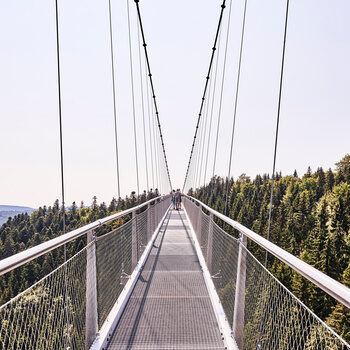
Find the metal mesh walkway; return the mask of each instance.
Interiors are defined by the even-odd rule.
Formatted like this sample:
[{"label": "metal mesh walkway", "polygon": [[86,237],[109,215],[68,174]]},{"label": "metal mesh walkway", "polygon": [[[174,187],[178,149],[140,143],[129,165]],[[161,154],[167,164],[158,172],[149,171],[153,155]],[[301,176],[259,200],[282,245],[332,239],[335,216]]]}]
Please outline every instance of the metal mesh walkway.
[{"label": "metal mesh walkway", "polygon": [[161,349],[225,349],[221,335],[193,243],[187,220],[183,211],[170,211],[156,240],[150,254],[112,338],[109,345],[109,349]]}]

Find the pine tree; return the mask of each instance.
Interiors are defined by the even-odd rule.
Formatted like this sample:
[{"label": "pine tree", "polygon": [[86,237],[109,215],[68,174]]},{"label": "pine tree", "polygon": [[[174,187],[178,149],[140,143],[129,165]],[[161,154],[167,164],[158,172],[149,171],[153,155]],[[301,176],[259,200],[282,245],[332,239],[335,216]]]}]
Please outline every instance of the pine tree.
[{"label": "pine tree", "polygon": [[303,178],[305,179],[306,178],[310,178],[312,175],[312,171],[310,166],[308,166],[306,174],[305,173]]},{"label": "pine tree", "polygon": [[71,207],[71,211],[73,218],[76,214],[77,210],[76,202],[74,200]]},{"label": "pine tree", "polygon": [[332,191],[333,187],[335,182],[334,175],[330,167],[326,174],[326,178],[325,191],[328,192]]},{"label": "pine tree", "polygon": [[316,196],[317,200],[323,196],[326,182],[326,179],[325,174],[321,166],[320,168],[318,168],[315,174],[317,181]]},{"label": "pine tree", "polygon": [[97,203],[97,197],[95,196],[93,196],[92,208],[94,212],[97,211],[98,204]]},{"label": "pine tree", "polygon": [[345,181],[349,184],[350,184],[350,154],[346,154],[341,160],[340,162],[336,163],[336,166],[338,173],[341,172],[343,176]]},{"label": "pine tree", "polygon": [[16,251],[14,240],[13,241],[12,235],[9,235],[5,238],[3,250],[4,252],[3,258],[9,257],[9,256],[13,255]]},{"label": "pine tree", "polygon": [[[350,309],[339,303],[334,307],[330,316],[326,319],[326,323],[340,335],[345,341],[350,342]],[[350,262],[343,274],[342,283],[350,289]]]},{"label": "pine tree", "polygon": [[327,253],[325,257],[324,252],[327,252],[326,243],[328,237],[329,232],[328,225],[329,216],[328,209],[328,204],[325,198],[322,198],[321,202],[318,205],[316,211],[316,227],[312,230],[309,241],[309,245],[308,249],[310,258],[311,256],[310,262],[314,267],[326,273],[328,268],[328,262],[324,259],[327,259]]},{"label": "pine tree", "polygon": [[117,209],[117,202],[115,198],[113,197],[112,201],[111,201],[109,206],[108,209],[110,213],[113,212],[115,212]]},{"label": "pine tree", "polygon": [[[334,278],[341,280],[341,276],[350,259],[350,195],[350,187],[345,181],[346,163],[344,167],[340,167],[335,174],[330,168],[326,173],[320,168],[313,174],[310,166],[301,180],[295,171],[293,176],[282,177],[280,173],[276,173],[273,203],[271,237],[276,244]],[[271,183],[268,173],[260,177],[256,176],[252,183],[252,190],[247,185],[243,174],[230,189],[229,203],[229,217],[239,221],[255,232],[262,235],[266,235]],[[292,288],[296,295],[321,318],[326,319],[333,312],[334,300],[306,279],[295,273],[289,275],[281,268],[281,264],[276,258],[270,267],[274,275]],[[225,185],[225,180],[215,175],[210,184],[193,193],[202,201],[220,212],[224,211]],[[248,248],[258,260],[264,261],[264,251],[248,241]],[[345,320],[341,318],[337,327],[343,327]],[[346,325],[347,332],[350,326]]]},{"label": "pine tree", "polygon": [[57,199],[56,199],[53,206],[53,212],[56,213],[60,210],[59,200]]}]

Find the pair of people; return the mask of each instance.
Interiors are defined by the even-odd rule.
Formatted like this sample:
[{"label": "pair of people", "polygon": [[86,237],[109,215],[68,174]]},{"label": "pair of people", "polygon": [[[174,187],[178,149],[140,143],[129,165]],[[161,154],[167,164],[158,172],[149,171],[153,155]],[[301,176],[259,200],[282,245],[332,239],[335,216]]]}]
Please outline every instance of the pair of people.
[{"label": "pair of people", "polygon": [[180,189],[175,190],[172,191],[172,195],[173,209],[176,210],[180,210],[181,208],[181,198],[183,195],[180,190]]}]

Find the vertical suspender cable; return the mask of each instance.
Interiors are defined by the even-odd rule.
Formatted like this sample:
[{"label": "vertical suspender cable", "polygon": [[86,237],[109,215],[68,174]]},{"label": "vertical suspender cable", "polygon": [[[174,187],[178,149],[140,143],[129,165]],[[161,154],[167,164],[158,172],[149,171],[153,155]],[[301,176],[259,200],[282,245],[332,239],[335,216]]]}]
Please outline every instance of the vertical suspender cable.
[{"label": "vertical suspender cable", "polygon": [[198,133],[199,131],[198,138],[199,139],[198,141],[195,145],[193,153],[192,163],[191,165],[191,169],[193,169],[193,185],[192,187],[195,191],[196,185],[197,173],[198,155],[199,149],[199,145],[201,138],[201,124],[200,122]]},{"label": "vertical suspender cable", "polygon": [[[199,149],[199,142],[197,142],[194,149],[192,161],[191,167],[192,171],[192,187],[194,191],[196,187],[197,166]],[[199,139],[200,141],[201,133],[200,135],[201,130],[199,128]]]},{"label": "vertical suspender cable", "polygon": [[160,154],[159,143],[159,139],[157,133],[156,118],[154,118],[155,123],[154,128],[155,126],[155,135],[157,135],[155,140],[156,142],[157,158],[158,176],[158,186],[159,194],[161,194],[162,187],[161,180],[161,169],[160,158],[161,158]]},{"label": "vertical suspender cable", "polygon": [[137,139],[136,126],[136,118],[135,105],[134,84],[133,68],[132,53],[131,33],[130,24],[129,2],[129,0],[126,0],[127,6],[127,15],[128,27],[129,49],[130,68],[131,82],[132,98],[133,120],[134,139],[135,157],[136,172],[137,182],[137,194],[139,200],[140,191],[139,188],[139,182],[138,161]]},{"label": "vertical suspender cable", "polygon": [[[205,138],[206,119],[207,115],[206,114],[208,103],[208,98],[206,98],[204,102],[203,113],[201,129],[201,136],[199,144],[198,162],[197,171],[197,179],[196,188],[200,187],[201,167],[201,156],[203,152],[203,142]],[[208,89],[208,94],[209,96],[210,84],[209,82]]]},{"label": "vertical suspender cable", "polygon": [[203,164],[203,160],[205,148],[207,130],[208,120],[208,113],[210,105],[211,90],[212,84],[212,80],[211,78],[209,85],[208,93],[208,97],[206,100],[206,106],[204,123],[203,128],[204,128],[203,135],[200,164],[199,175],[198,187],[200,187],[202,175]]},{"label": "vertical suspender cable", "polygon": [[[219,105],[218,118],[216,132],[215,146],[214,153],[213,166],[212,177],[214,177],[215,173],[216,162],[217,156],[218,138],[219,134],[221,117],[222,105],[224,87],[225,79],[226,67],[227,55],[229,39],[230,26],[228,26],[228,28],[226,36],[226,42],[225,47],[224,58],[222,76],[221,84],[220,99]],[[232,1],[233,0],[231,0],[230,5],[230,12],[231,14]]]},{"label": "vertical suspender cable", "polygon": [[[284,71],[285,53],[287,33],[288,24],[289,4],[289,0],[287,0],[286,9],[284,30],[283,45],[281,64],[280,78],[279,87],[279,92],[278,103],[275,136],[274,150],[273,161],[272,178],[271,189],[269,209],[268,228],[267,235],[267,240],[271,239],[270,238],[271,219],[272,215],[272,208],[273,198],[274,184],[275,172],[276,160],[278,141],[279,123],[280,119],[280,115],[282,95],[283,81]],[[265,268],[267,265],[268,253],[266,250],[265,263]]]},{"label": "vertical suspender cable", "polygon": [[[151,163],[152,182],[152,187],[154,191],[155,188],[154,176],[153,157],[152,136],[151,127],[152,122],[151,121],[150,101],[149,100],[149,91],[148,82],[146,78],[145,82],[146,82],[146,86],[147,104],[148,118],[149,136],[150,151]],[[147,71],[146,73],[146,77],[147,77]]]},{"label": "vertical suspender cable", "polygon": [[184,191],[186,184],[191,163],[193,155],[194,147],[196,143],[196,139],[203,109],[206,93],[208,86],[208,82],[210,78],[210,75],[212,67],[219,35],[221,24],[222,24],[223,12],[226,6],[225,4],[227,0],[223,0],[221,7],[220,15],[217,28],[213,46],[207,75],[202,98],[199,112],[194,136],[189,159],[185,176],[183,187],[183,191]]},{"label": "vertical suspender cable", "polygon": [[149,191],[149,184],[148,169],[147,148],[146,136],[145,115],[144,99],[143,78],[142,66],[141,57],[141,48],[140,37],[140,33],[139,22],[137,26],[138,46],[139,66],[140,74],[140,78],[141,98],[142,111],[143,125],[143,129],[144,145],[145,157],[146,175],[146,179],[147,191]]},{"label": "vertical suspender cable", "polygon": [[[216,85],[217,79],[218,66],[220,53],[221,33],[221,29],[219,33],[218,44],[218,51],[216,59],[216,65],[214,75],[213,89],[211,105],[210,118],[209,128],[207,145],[206,156],[204,175],[203,186],[205,185],[207,170],[208,161],[209,153],[209,148],[211,136],[212,122],[213,116],[213,112],[215,100]],[[229,19],[228,23],[230,23],[231,13],[231,5],[232,1],[231,0],[230,7],[229,15]]]},{"label": "vertical suspender cable", "polygon": [[[269,211],[268,225],[267,236],[267,240],[270,240],[270,235],[272,212],[273,194],[274,188],[274,184],[275,170],[278,140],[279,127],[280,115],[282,96],[283,82],[284,72],[285,54],[287,34],[288,25],[289,5],[289,0],[287,0],[286,4],[285,17],[284,28],[283,43],[280,75],[279,88],[278,103],[276,123],[274,147],[273,160],[272,177],[270,198]],[[257,345],[257,349],[261,349],[261,338],[263,322],[263,316],[262,318],[265,296],[266,273],[265,271],[263,282],[263,300],[261,304],[260,316],[259,333]],[[265,268],[267,268],[268,257],[268,253],[266,250],[265,257]]]},{"label": "vertical suspender cable", "polygon": [[147,48],[147,44],[146,44],[142,21],[141,14],[139,6],[139,0],[134,0],[136,5],[137,12],[140,28],[145,56],[149,79],[152,95],[155,112],[158,129],[164,160],[165,165],[168,177],[168,179],[170,187],[172,187],[170,175],[164,143],[162,131],[159,117],[159,113],[157,103],[153,81],[150,67],[150,63]]},{"label": "vertical suspender cable", "polygon": [[[195,180],[194,189],[196,189],[199,182],[198,178],[199,174],[199,166],[200,162],[201,146],[202,142],[204,125],[202,124],[204,123],[203,119],[202,119],[199,125],[199,137],[197,147],[196,158],[195,165],[196,163],[195,172]],[[203,108],[204,110],[205,108],[205,103]],[[205,114],[205,111],[203,111],[203,114]]]},{"label": "vertical suspender cable", "polygon": [[154,156],[155,174],[156,183],[156,187],[159,191],[159,178],[158,159],[158,155],[156,143],[157,138],[156,131],[155,119],[154,110],[153,104],[151,104],[152,120],[152,126],[153,138]]},{"label": "vertical suspender cable", "polygon": [[117,185],[118,195],[118,199],[122,198],[121,197],[120,192],[120,185],[119,162],[118,142],[117,127],[117,119],[116,100],[115,77],[114,61],[113,38],[112,19],[111,0],[108,0],[109,4],[109,21],[110,39],[110,43],[111,63],[112,83],[113,101],[114,123],[115,144],[116,160]]},{"label": "vertical suspender cable", "polygon": [[[56,16],[56,42],[57,64],[57,72],[58,94],[58,101],[59,123],[60,147],[60,160],[61,182],[62,208],[63,218],[63,235],[65,232],[65,202],[64,179],[64,173],[63,150],[63,136],[62,119],[61,86],[60,58],[60,54],[59,31],[59,21],[58,4],[58,0],[55,0]],[[66,260],[66,249],[65,251],[65,262]]]},{"label": "vertical suspender cable", "polygon": [[226,186],[225,207],[224,211],[224,215],[227,215],[227,210],[228,196],[230,180],[232,160],[233,145],[235,132],[236,117],[237,113],[237,108],[239,92],[239,88],[241,72],[242,55],[243,51],[244,39],[245,26],[246,18],[247,0],[245,0],[243,17],[241,33],[240,50],[239,57],[238,72],[237,76],[235,96],[234,109],[231,140],[230,148],[229,161],[227,180]]},{"label": "vertical suspender cable", "polygon": [[[60,59],[60,52],[59,29],[59,15],[58,0],[55,0],[55,9],[56,31],[56,44],[57,66],[57,73],[58,95],[58,105],[59,125],[60,159],[61,186],[62,206],[62,226],[63,233],[64,235],[66,230],[65,217],[65,202],[64,179],[63,138],[62,115],[61,90],[61,82]],[[65,346],[67,350],[70,344],[69,331],[68,299],[68,294],[67,267],[65,263],[64,267],[65,275],[64,274],[65,282],[65,319],[66,329]],[[67,257],[66,244],[64,244],[64,262],[67,262]]]},{"label": "vertical suspender cable", "polygon": [[161,195],[163,190],[162,175],[162,160],[160,155],[161,153],[160,141],[158,137],[157,140],[157,145],[159,158],[158,156],[159,177],[159,192]]}]

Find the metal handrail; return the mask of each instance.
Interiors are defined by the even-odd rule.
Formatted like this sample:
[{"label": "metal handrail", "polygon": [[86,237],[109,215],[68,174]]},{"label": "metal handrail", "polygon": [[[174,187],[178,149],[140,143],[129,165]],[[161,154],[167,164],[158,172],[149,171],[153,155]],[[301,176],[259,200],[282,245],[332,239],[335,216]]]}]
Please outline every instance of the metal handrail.
[{"label": "metal handrail", "polygon": [[288,252],[237,222],[211,208],[205,204],[193,197],[184,195],[189,199],[197,203],[211,213],[226,223],[239,231],[240,233],[253,241],[297,272],[303,276],[315,285],[323,290],[328,294],[347,307],[350,308],[350,289],[344,285],[335,280]]},{"label": "metal handrail", "polygon": [[146,202],[118,213],[114,214],[102,219],[97,220],[92,223],[86,225],[55,238],[13,255],[0,261],[0,276],[16,268],[65,244],[87,233],[112,221],[129,214],[146,206],[159,199],[163,200],[166,196],[159,196]]}]

